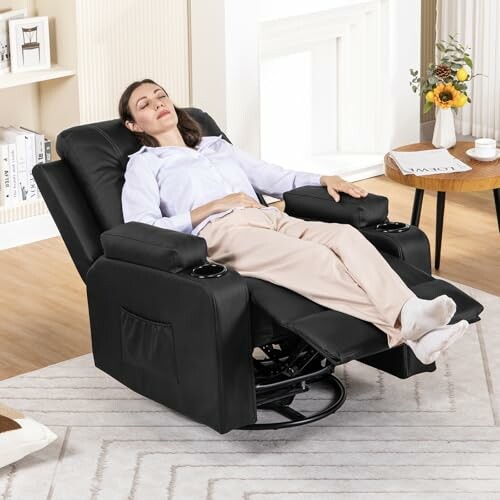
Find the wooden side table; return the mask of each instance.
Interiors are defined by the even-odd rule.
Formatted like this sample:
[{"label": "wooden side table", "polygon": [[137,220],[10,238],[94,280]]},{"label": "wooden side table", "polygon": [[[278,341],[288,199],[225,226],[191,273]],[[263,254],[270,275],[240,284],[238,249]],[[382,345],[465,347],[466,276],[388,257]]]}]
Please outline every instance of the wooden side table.
[{"label": "wooden side table", "polygon": [[[449,149],[450,153],[471,167],[470,171],[447,174],[439,174],[423,176],[403,175],[399,168],[390,156],[386,154],[384,159],[385,169],[385,175],[392,180],[401,184],[416,188],[415,193],[411,218],[411,225],[419,226],[424,191],[428,189],[437,192],[436,226],[435,269],[439,269],[440,264],[441,246],[446,192],[467,192],[493,190],[499,231],[500,230],[500,159],[488,162],[473,160],[466,155],[465,151],[474,147],[474,142],[458,142],[455,146]],[[433,149],[435,148],[429,141],[405,146],[395,149],[399,151],[415,151]]]}]

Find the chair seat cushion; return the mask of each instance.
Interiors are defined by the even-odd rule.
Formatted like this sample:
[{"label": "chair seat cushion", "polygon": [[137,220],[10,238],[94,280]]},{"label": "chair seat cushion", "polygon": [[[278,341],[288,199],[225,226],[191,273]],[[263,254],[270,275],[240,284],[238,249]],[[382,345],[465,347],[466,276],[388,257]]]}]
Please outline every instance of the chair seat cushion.
[{"label": "chair seat cushion", "polygon": [[[388,350],[387,337],[383,332],[370,323],[324,307],[286,288],[255,278],[245,277],[250,293],[252,305],[260,308],[281,327],[298,335],[335,364],[343,363]],[[435,278],[389,254],[381,253],[386,260],[418,297],[429,299],[445,294],[451,297],[457,304],[457,315],[451,320],[452,324],[464,318],[472,323],[478,320],[483,307],[479,303],[450,283]],[[255,347],[269,341],[269,335],[259,335],[259,331],[253,331],[253,342]]]}]

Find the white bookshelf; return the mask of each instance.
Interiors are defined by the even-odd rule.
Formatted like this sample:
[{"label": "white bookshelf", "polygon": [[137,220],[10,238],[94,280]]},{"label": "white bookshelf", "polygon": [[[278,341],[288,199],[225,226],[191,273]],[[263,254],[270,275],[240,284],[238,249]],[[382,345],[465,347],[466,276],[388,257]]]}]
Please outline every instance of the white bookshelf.
[{"label": "white bookshelf", "polygon": [[29,84],[75,75],[75,71],[63,67],[58,65],[53,65],[50,69],[26,72],[0,74],[0,90],[19,86]]},{"label": "white bookshelf", "polygon": [[[0,250],[6,249],[21,245],[27,244],[60,235],[42,197],[34,200],[23,202],[11,207],[0,207]],[[68,77],[75,75],[75,71],[54,64],[50,69],[26,72],[0,74],[0,91],[20,86],[38,84],[45,81]]]},{"label": "white bookshelf", "polygon": [[[55,152],[55,139],[60,130],[66,128],[69,124],[78,122],[78,83],[76,79],[76,0],[61,2],[53,0],[0,0],[0,10],[27,8],[27,17],[48,16],[50,37],[52,65],[49,69],[0,74],[0,126],[21,126],[43,133],[52,143],[52,158],[57,159]],[[23,202],[11,207],[0,207],[0,250],[34,242],[59,235],[58,230],[42,198]]]}]

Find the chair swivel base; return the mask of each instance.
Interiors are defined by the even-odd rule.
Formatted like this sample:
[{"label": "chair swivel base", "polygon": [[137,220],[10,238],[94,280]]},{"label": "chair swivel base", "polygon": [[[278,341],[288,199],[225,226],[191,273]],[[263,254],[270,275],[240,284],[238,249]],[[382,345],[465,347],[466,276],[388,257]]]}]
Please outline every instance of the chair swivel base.
[{"label": "chair swivel base", "polygon": [[[268,423],[256,423],[240,428],[244,430],[259,430],[280,429],[301,426],[320,420],[336,412],[344,403],[346,396],[345,385],[332,372],[332,366],[327,366],[315,372],[282,382],[261,385],[257,386],[257,409],[274,411],[285,417],[287,420]],[[312,384],[323,383],[328,384],[331,395],[330,403],[325,409],[308,416],[304,415],[289,406],[296,394],[307,392]]]}]

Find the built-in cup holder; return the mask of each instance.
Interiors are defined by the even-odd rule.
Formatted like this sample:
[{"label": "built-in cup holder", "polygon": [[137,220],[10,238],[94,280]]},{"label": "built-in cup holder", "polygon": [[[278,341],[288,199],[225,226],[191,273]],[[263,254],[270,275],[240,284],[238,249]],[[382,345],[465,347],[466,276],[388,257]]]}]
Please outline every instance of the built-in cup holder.
[{"label": "built-in cup holder", "polygon": [[404,232],[410,229],[411,226],[405,223],[401,222],[383,222],[385,223],[378,224],[375,229],[378,231],[388,233],[399,233]]},{"label": "built-in cup holder", "polygon": [[200,278],[216,278],[220,277],[226,273],[228,269],[224,265],[216,263],[207,263],[196,267],[191,271],[190,275]]}]

